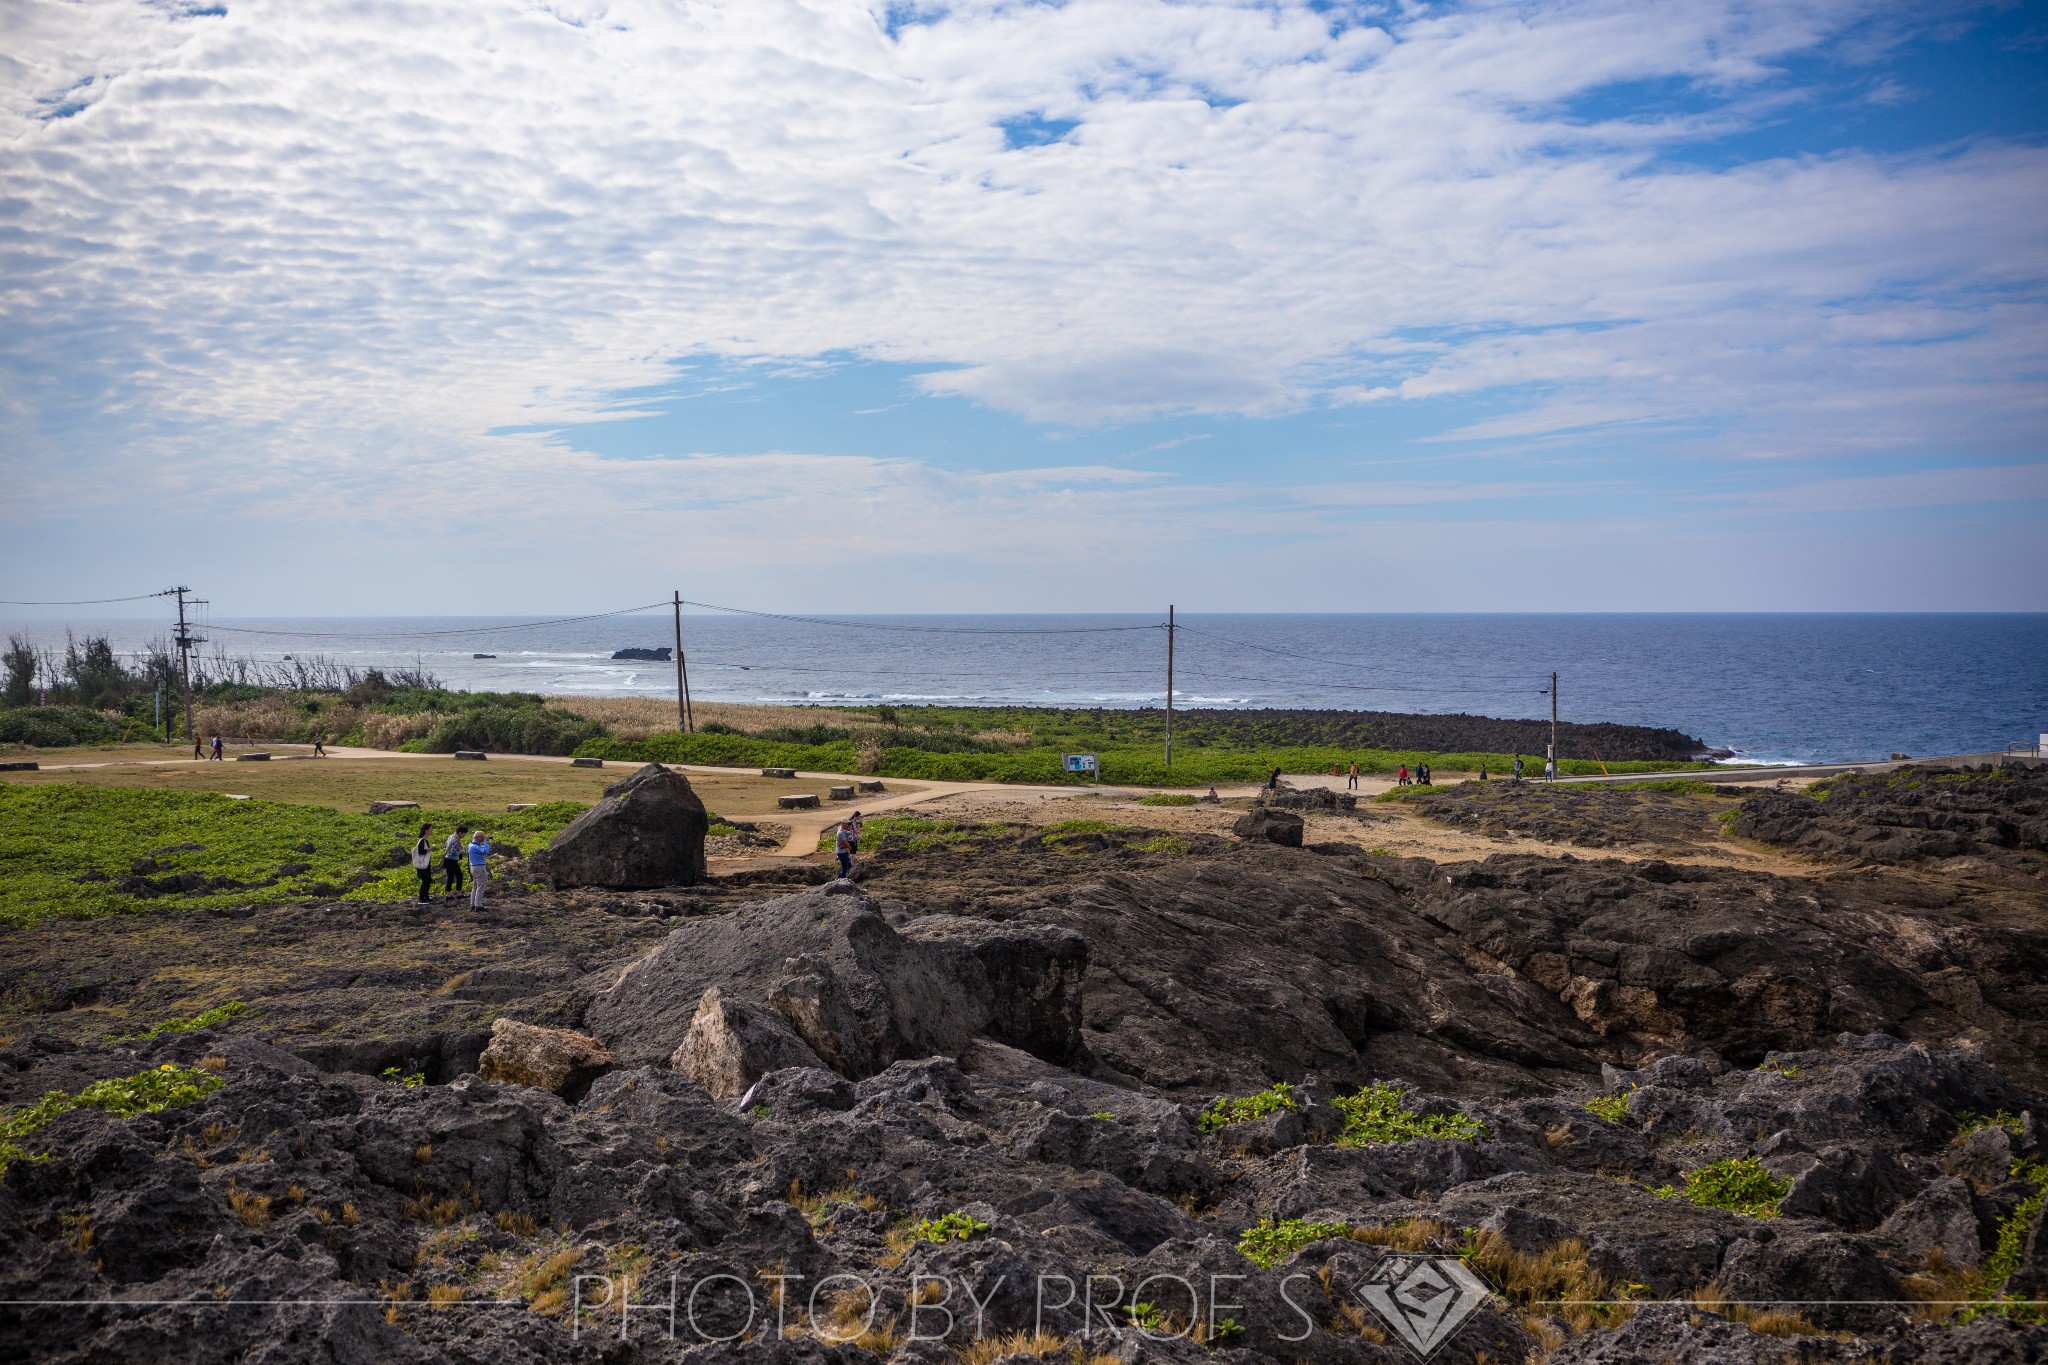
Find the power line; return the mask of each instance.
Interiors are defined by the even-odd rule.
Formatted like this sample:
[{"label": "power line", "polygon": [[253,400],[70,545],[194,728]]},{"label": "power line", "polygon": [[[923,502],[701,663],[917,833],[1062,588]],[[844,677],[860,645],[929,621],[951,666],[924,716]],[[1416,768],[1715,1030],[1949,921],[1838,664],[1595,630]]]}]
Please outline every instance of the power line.
[{"label": "power line", "polygon": [[311,632],[278,630],[210,624],[209,628],[216,631],[287,638],[345,639],[372,640],[463,637],[578,623],[649,611],[669,603],[657,603],[568,618],[471,628],[454,628],[439,630],[375,632]]},{"label": "power line", "polygon": [[1114,633],[1165,629],[1163,621],[1139,625],[1092,627],[994,628],[930,626],[811,617],[774,613],[706,603],[683,599],[683,604],[723,613],[798,623],[846,628],[907,632],[984,635],[1055,635]]},{"label": "power line", "polygon": [[176,589],[137,595],[104,599],[91,599],[31,601],[0,600],[0,605],[95,605],[145,600],[175,595]]},{"label": "power line", "polygon": [[[1382,663],[1383,659],[1368,659],[1363,657],[1337,658],[1309,654],[1235,639],[1181,623],[1178,629],[1244,649],[1255,650],[1283,657],[1327,664],[1340,667],[1352,667],[1361,663]],[[1528,684],[1520,680],[1501,685],[1519,688]],[[1487,689],[1433,689],[1438,690],[1491,690]]]}]

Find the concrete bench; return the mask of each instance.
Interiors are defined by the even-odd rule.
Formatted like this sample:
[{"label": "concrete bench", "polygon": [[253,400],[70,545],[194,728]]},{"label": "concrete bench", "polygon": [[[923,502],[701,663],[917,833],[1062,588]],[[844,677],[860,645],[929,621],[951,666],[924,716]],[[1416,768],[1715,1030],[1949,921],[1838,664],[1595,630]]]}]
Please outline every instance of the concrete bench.
[{"label": "concrete bench", "polygon": [[827,795],[829,799],[835,801],[844,801],[853,799],[855,792],[854,786],[849,785],[829,787]]},{"label": "concrete bench", "polygon": [[788,768],[761,768],[760,775],[765,778],[795,778],[796,770]]},{"label": "concrete bench", "polygon": [[419,803],[415,801],[403,800],[394,801],[375,801],[369,804],[369,814],[376,815],[398,810],[419,808]]},{"label": "concrete bench", "polygon": [[787,795],[778,797],[778,807],[782,809],[803,809],[816,808],[821,804],[818,796],[814,794],[801,794],[799,795]]},{"label": "concrete bench", "polygon": [[516,803],[505,806],[506,813],[513,813],[532,809],[536,803]]},{"label": "concrete bench", "polygon": [[272,758],[269,752],[252,752],[236,755],[236,761],[240,762],[257,761],[268,761]]},{"label": "concrete bench", "polygon": [[452,756],[458,760],[483,761],[488,757],[483,751],[457,751]]},{"label": "concrete bench", "polygon": [[12,761],[0,763],[0,771],[39,771],[39,764],[34,761]]},{"label": "concrete bench", "polygon": [[572,759],[572,766],[582,768],[601,768],[605,766],[604,760],[600,758],[577,757]]},{"label": "concrete bench", "polygon": [[865,794],[875,794],[882,793],[886,790],[884,782],[878,779],[876,780],[864,780],[857,783],[858,790]]}]

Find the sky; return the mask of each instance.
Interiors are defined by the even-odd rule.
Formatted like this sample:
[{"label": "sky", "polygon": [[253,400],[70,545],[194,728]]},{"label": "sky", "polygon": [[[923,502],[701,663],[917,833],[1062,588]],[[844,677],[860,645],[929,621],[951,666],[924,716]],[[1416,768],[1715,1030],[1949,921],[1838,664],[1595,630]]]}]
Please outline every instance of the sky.
[{"label": "sky", "polygon": [[273,0],[0,0],[0,600],[85,599],[192,584],[217,615],[584,612],[684,596],[784,611],[1484,611],[2048,610],[2048,5],[1842,0],[1560,0],[1373,4],[1126,0],[1008,3]]}]

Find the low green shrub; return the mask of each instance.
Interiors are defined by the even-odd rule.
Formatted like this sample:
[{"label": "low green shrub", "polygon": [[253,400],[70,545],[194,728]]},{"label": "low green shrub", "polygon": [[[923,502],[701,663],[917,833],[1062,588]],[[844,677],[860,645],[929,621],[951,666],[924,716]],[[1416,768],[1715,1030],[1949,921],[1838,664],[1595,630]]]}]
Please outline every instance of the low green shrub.
[{"label": "low green shrub", "polygon": [[46,1092],[37,1102],[0,1119],[0,1174],[10,1161],[42,1159],[19,1145],[65,1113],[82,1108],[95,1108],[122,1118],[187,1105],[223,1087],[223,1079],[209,1071],[167,1063],[156,1068],[125,1077],[97,1081],[74,1095],[59,1091]]},{"label": "low green shrub", "polygon": [[1700,1207],[1719,1208],[1758,1218],[1777,1217],[1779,1203],[1790,1191],[1792,1181],[1773,1176],[1755,1156],[1719,1160],[1688,1172],[1682,1189],[1666,1186],[1651,1191],[1662,1198],[1681,1197]]},{"label": "low green shrub", "polygon": [[1197,805],[1198,798],[1192,794],[1184,793],[1155,793],[1141,798],[1138,803],[1143,806],[1162,807],[1183,807]]},{"label": "low green shrub", "polygon": [[957,1241],[964,1242],[979,1234],[990,1230],[991,1225],[963,1211],[953,1211],[935,1219],[921,1220],[913,1229],[913,1236],[928,1242],[940,1244]]},{"label": "low green shrub", "polygon": [[578,752],[580,746],[607,735],[603,723],[553,708],[494,706],[456,711],[443,720],[425,740],[423,751],[445,753],[461,750],[481,750],[506,753],[565,756]]},{"label": "low green shrub", "polygon": [[1978,1282],[1975,1296],[1983,1301],[1962,1311],[1958,1320],[1967,1322],[1988,1312],[2001,1312],[2024,1320],[2041,1321],[2048,1316],[2037,1302],[2029,1301],[2007,1305],[2004,1300],[2004,1288],[2019,1268],[2032,1230],[2048,1200],[2048,1165],[2022,1160],[2014,1163],[2009,1173],[2036,1186],[1999,1225],[1992,1250],[1977,1271]]},{"label": "low green shrub", "polygon": [[123,724],[83,705],[0,708],[0,744],[15,744],[51,748],[115,742],[122,737]]},{"label": "low green shrub", "polygon": [[1960,1112],[1957,1116],[1958,1129],[1955,1138],[1960,1139],[1978,1130],[1991,1127],[1999,1128],[2016,1137],[2022,1135],[2024,1128],[2024,1119],[2003,1109],[1990,1114],[1981,1114],[1969,1111]]},{"label": "low green shrub", "polygon": [[1445,1115],[1422,1115],[1405,1108],[1403,1091],[1390,1084],[1379,1084],[1362,1089],[1354,1095],[1334,1097],[1331,1104],[1344,1115],[1345,1125],[1337,1140],[1339,1145],[1349,1147],[1432,1138],[1467,1141],[1487,1136],[1490,1131],[1482,1121],[1460,1113]]},{"label": "low green shrub", "polygon": [[1305,1246],[1321,1241],[1350,1237],[1352,1226],[1342,1222],[1317,1223],[1299,1219],[1288,1219],[1276,1223],[1268,1216],[1241,1234],[1236,1247],[1239,1252],[1262,1269],[1271,1269]]},{"label": "low green shrub", "polygon": [[1203,1112],[1198,1121],[1199,1132],[1209,1133],[1234,1124],[1253,1121],[1284,1110],[1297,1110],[1299,1106],[1293,1097],[1293,1086],[1285,1082],[1279,1082],[1251,1095],[1237,1098],[1219,1097]]},{"label": "low green shrub", "polygon": [[[1583,1107],[1605,1122],[1612,1124],[1622,1124],[1628,1116],[1628,1098],[1625,1094],[1597,1096],[1586,1101]],[[1630,1092],[1636,1088],[1631,1085]]]}]

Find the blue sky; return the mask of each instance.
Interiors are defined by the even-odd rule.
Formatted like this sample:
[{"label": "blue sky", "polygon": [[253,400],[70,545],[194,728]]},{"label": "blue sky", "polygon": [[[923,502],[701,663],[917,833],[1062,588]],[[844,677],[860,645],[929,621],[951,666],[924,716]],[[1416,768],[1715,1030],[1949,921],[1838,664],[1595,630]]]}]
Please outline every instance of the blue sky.
[{"label": "blue sky", "polygon": [[680,581],[708,598],[779,610],[1117,610],[1175,600],[1212,610],[2048,610],[2048,14],[2039,5],[1878,5],[1846,0],[1317,5],[1122,0],[944,5],[611,3],[403,5],[375,25],[345,1],[203,5],[25,0],[1,69],[0,574],[14,597],[87,597],[195,581],[222,612],[570,611],[652,599]]}]

